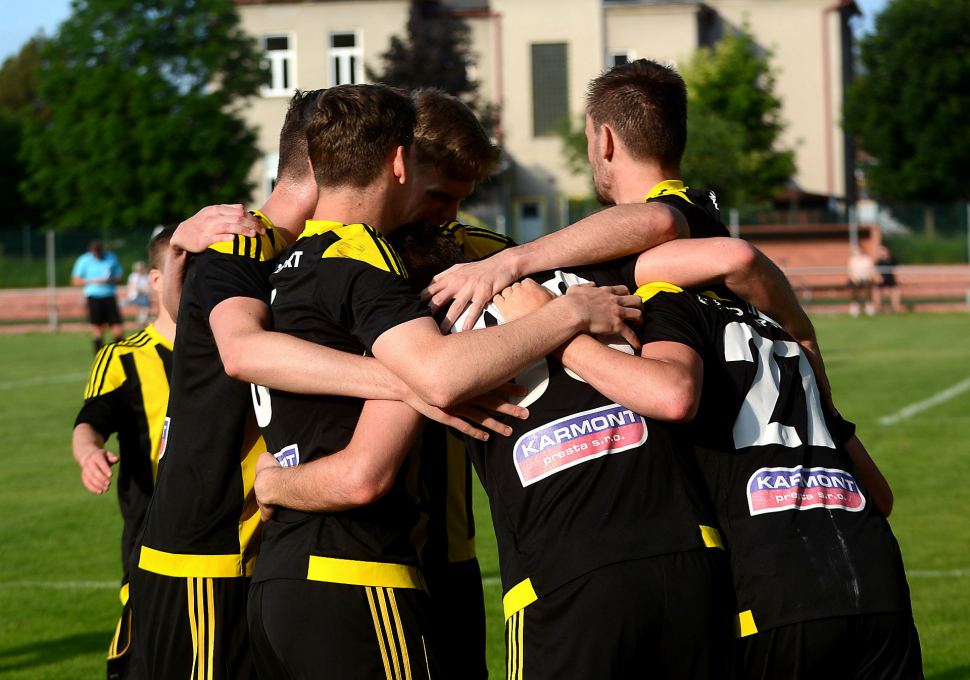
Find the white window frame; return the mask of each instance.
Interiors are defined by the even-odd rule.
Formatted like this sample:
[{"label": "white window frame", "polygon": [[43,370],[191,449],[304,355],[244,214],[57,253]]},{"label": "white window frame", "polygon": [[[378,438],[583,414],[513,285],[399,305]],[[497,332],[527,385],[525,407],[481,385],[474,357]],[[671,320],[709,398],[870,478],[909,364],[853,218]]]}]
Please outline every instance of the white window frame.
[{"label": "white window frame", "polygon": [[[350,76],[350,59],[354,58],[352,84],[364,83],[362,31],[355,29],[347,29],[345,30],[331,30],[328,34],[327,40],[328,48],[328,67],[330,82],[330,86],[349,83],[352,79],[342,80],[341,76]],[[349,34],[354,35],[354,47],[333,47],[333,36],[338,35],[344,35]],[[338,63],[341,73],[338,73]]]},{"label": "white window frame", "polygon": [[279,153],[266,153],[263,158],[264,163],[263,180],[263,201],[266,201],[272,193],[276,183],[279,163]]},{"label": "white window frame", "polygon": [[[271,81],[269,85],[262,88],[262,97],[289,97],[297,87],[296,64],[295,35],[291,33],[265,34],[262,39],[265,62],[269,65],[271,73]],[[288,38],[288,50],[266,50],[267,41],[271,38]],[[286,76],[286,81],[284,84],[284,68]]]},{"label": "white window frame", "polygon": [[615,66],[615,56],[626,56],[628,63],[636,60],[636,52],[631,49],[612,49],[607,51],[607,55],[606,66],[608,70]]}]

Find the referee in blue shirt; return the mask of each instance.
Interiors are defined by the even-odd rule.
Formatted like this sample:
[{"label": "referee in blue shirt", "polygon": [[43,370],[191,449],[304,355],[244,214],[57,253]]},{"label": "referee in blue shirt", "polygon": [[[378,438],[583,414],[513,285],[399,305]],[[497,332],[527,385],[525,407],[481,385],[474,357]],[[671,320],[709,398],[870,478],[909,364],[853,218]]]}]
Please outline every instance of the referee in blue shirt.
[{"label": "referee in blue shirt", "polygon": [[89,251],[78,258],[72,270],[72,285],[84,287],[84,294],[87,300],[95,353],[101,350],[104,327],[110,324],[115,343],[122,339],[123,333],[119,311],[115,295],[115,286],[122,278],[123,270],[115,254],[105,251],[100,240],[93,240],[89,246]]}]

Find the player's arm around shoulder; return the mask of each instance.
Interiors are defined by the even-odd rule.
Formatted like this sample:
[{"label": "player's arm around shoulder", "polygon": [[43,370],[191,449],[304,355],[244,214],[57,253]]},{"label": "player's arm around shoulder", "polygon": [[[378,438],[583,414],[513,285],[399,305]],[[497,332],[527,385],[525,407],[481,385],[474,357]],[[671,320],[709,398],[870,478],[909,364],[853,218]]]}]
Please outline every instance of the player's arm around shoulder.
[{"label": "player's arm around shoulder", "polygon": [[254,489],[264,520],[272,516],[278,506],[306,512],[338,512],[370,504],[384,496],[391,488],[398,471],[424,421],[422,416],[405,404],[391,401],[370,400],[365,403],[350,443],[342,450],[293,467],[282,468],[270,452],[262,454],[257,464]]}]

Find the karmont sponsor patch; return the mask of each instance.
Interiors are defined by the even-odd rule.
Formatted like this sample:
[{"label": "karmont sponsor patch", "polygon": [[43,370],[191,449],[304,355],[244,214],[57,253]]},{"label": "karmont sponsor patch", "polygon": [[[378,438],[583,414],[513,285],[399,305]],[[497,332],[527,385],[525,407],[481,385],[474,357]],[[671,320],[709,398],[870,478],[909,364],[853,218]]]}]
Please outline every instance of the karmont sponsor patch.
[{"label": "karmont sponsor patch", "polygon": [[297,443],[286,447],[279,452],[273,454],[282,467],[290,467],[299,464],[300,460],[299,453],[299,449]]},{"label": "karmont sponsor patch", "polygon": [[750,514],[755,515],[788,510],[807,510],[815,508],[829,508],[857,512],[864,508],[866,502],[855,479],[847,472],[839,469],[817,468],[804,469],[801,465],[791,468],[761,468],[752,475],[747,486],[747,495]]},{"label": "karmont sponsor patch", "polygon": [[641,416],[617,404],[613,404],[562,418],[524,434],[515,444],[513,458],[516,469],[523,486],[527,486],[572,466],[609,454],[617,453],[641,446],[647,439],[648,434],[645,421]]}]

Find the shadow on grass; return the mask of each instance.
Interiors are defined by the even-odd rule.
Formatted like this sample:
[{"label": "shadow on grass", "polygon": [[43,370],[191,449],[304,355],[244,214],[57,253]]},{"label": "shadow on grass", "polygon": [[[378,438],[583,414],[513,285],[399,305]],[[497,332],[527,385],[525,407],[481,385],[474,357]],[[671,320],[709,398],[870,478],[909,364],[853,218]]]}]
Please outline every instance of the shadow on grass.
[{"label": "shadow on grass", "polygon": [[949,669],[926,676],[926,680],[966,680],[970,679],[970,665],[965,665],[963,666]]},{"label": "shadow on grass", "polygon": [[49,665],[94,652],[103,652],[106,657],[112,634],[102,632],[77,634],[54,640],[41,641],[4,649],[0,649],[0,673]]}]

